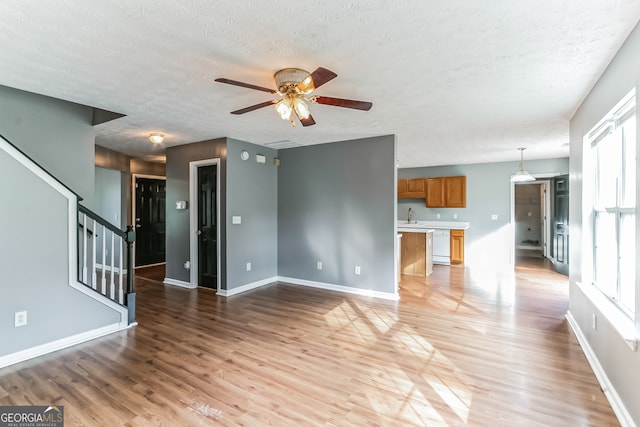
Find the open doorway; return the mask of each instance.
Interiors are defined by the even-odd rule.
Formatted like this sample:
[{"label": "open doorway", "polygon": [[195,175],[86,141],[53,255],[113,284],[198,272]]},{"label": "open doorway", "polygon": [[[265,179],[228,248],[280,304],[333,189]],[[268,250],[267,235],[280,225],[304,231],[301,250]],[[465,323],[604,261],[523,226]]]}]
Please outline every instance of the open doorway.
[{"label": "open doorway", "polygon": [[548,254],[548,245],[550,232],[548,222],[550,201],[548,195],[549,180],[537,180],[532,182],[516,183],[514,190],[514,226],[516,257],[519,258],[524,257],[547,258]]},{"label": "open doorway", "polygon": [[539,178],[534,182],[512,183],[512,212],[514,260],[516,265],[524,263],[533,266],[551,269],[568,276],[569,226],[568,222],[569,192],[567,175],[554,176],[547,175],[548,178]]}]

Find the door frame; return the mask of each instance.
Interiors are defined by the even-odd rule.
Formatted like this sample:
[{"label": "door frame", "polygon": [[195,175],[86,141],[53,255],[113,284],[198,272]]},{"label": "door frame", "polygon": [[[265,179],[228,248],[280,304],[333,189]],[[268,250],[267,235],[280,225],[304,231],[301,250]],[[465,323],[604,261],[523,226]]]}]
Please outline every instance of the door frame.
[{"label": "door frame", "polygon": [[[135,229],[136,207],[136,179],[139,178],[163,180],[166,182],[166,176],[161,176],[145,174],[133,173],[131,175],[132,179],[131,186],[131,214],[130,223]],[[136,244],[135,239],[132,246],[132,261],[135,270]],[[142,266],[143,267],[166,264],[166,253],[165,255],[165,262],[161,263],[154,264]]]},{"label": "door frame", "polygon": [[545,241],[543,244],[543,254],[545,258],[549,258],[549,250],[551,231],[550,220],[551,210],[550,212],[551,200],[551,179],[556,176],[563,175],[556,173],[547,173],[543,174],[532,174],[537,180],[518,184],[514,182],[510,181],[510,262],[515,269],[515,253],[516,249],[515,222],[515,185],[538,184],[542,184],[545,191],[544,200],[541,201],[544,211],[545,218],[543,220],[543,234]]},{"label": "door frame", "polygon": [[189,176],[190,218],[189,222],[190,242],[190,283],[193,288],[198,287],[198,273],[199,269],[198,260],[198,238],[197,234],[198,214],[198,168],[212,165],[216,165],[216,227],[217,275],[216,292],[219,292],[221,288],[221,246],[220,235],[221,231],[220,214],[220,158],[214,158],[203,160],[193,161],[189,162]]}]

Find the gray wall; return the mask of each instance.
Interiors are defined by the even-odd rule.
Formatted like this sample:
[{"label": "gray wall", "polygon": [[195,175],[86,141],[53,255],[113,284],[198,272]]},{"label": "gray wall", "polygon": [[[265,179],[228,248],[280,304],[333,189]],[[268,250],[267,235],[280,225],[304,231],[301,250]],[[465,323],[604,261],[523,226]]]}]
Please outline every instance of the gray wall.
[{"label": "gray wall", "polygon": [[[396,171],[395,166],[395,135],[280,150],[281,165],[278,176],[278,272],[281,276],[390,293],[395,292],[394,264]],[[360,265],[362,273],[358,277],[354,273],[354,265]],[[323,262],[323,271],[316,270],[316,261]]]},{"label": "gray wall", "polygon": [[[511,187],[510,176],[517,171],[519,162],[501,162],[493,163],[398,169],[398,178],[410,178],[452,176],[463,175],[467,177],[467,208],[426,208],[424,199],[398,199],[398,220],[406,220],[409,207],[414,209],[414,219],[426,221],[464,221],[470,223],[470,228],[465,231],[465,263],[468,267],[497,270],[512,268],[511,249],[513,245],[513,230],[510,223],[511,215]],[[569,169],[568,158],[525,161],[526,169],[533,174],[566,174]],[[498,216],[497,220],[490,219],[493,214]]]},{"label": "gray wall", "polygon": [[94,211],[107,220],[115,226],[120,228],[122,221],[122,185],[123,177],[121,171],[96,167],[95,170],[95,195],[94,200],[95,209]]},{"label": "gray wall", "polygon": [[[227,236],[227,290],[247,284],[277,276],[277,250],[278,246],[277,233],[278,198],[277,185],[278,168],[272,161],[277,154],[276,150],[232,139],[227,139],[227,213],[226,217],[222,217],[221,222],[226,222]],[[256,163],[256,154],[266,155],[266,164]],[[240,157],[241,150],[246,150],[250,155],[249,160],[243,161]],[[241,225],[232,225],[232,216],[241,216]],[[251,271],[246,271],[247,262],[251,263]]]},{"label": "gray wall", "polygon": [[[121,229],[127,228],[122,219],[127,215],[123,201],[126,202],[126,198],[122,195],[126,193],[126,174],[116,170],[97,167],[95,169],[95,192],[94,201],[95,207],[94,211],[113,225]],[[106,265],[110,264],[111,248],[110,250],[111,233],[98,232],[96,239],[96,263],[102,264],[102,241],[106,236]],[[114,258],[115,264],[119,266],[120,245],[116,244],[114,248]],[[87,257],[91,257],[90,250]]]},{"label": "gray wall", "polygon": [[[571,235],[570,258],[570,311],[585,336],[612,384],[636,423],[640,426],[640,406],[638,399],[640,392],[640,352],[631,350],[604,316],[598,316],[598,330],[591,329],[591,315],[599,312],[595,306],[575,284],[583,281],[582,276],[583,269],[592,267],[583,263],[583,252],[581,235],[584,227],[589,227],[588,220],[582,217],[582,168],[583,156],[582,147],[584,135],[622,99],[631,89],[640,87],[640,29],[636,27],[592,90],[575,114],[570,123],[571,148],[570,153],[570,231]],[[636,262],[636,336],[640,336],[640,272]],[[636,215],[636,259],[640,254],[640,215]],[[636,189],[636,200],[640,202],[640,184]],[[638,140],[636,142],[637,152],[640,152]],[[640,175],[636,165],[637,178]],[[635,136],[640,139],[640,132]],[[637,120],[640,115],[636,113]]]},{"label": "gray wall", "polygon": [[94,178],[94,147],[95,133],[91,125],[92,115],[92,108],[3,86],[0,86],[0,133],[12,143],[84,199],[82,203],[93,210]]},{"label": "gray wall", "polygon": [[[69,286],[68,257],[76,254],[68,254],[67,200],[18,164],[4,152],[0,152],[0,197],[5,201],[0,208],[0,304],[0,356],[2,356],[118,322],[119,314]],[[94,134],[91,125],[91,108],[0,86],[0,132],[11,142],[59,178],[62,182],[87,199],[88,206],[93,199],[94,185],[93,146]],[[14,313],[23,309],[28,311],[28,325],[14,329]]]},{"label": "gray wall", "polygon": [[[166,245],[166,278],[187,282],[190,282],[190,271],[184,268],[184,262],[190,259],[190,209],[182,210],[175,210],[175,202],[181,200],[190,201],[189,182],[189,162],[193,161],[220,158],[219,170],[220,184],[220,218],[226,218],[226,179],[227,145],[226,138],[212,140],[166,148],[166,175],[167,181],[166,204],[167,208],[166,223],[166,241],[171,243]],[[220,225],[221,269],[220,273],[222,289],[226,289],[226,250],[226,227],[224,221]]]}]

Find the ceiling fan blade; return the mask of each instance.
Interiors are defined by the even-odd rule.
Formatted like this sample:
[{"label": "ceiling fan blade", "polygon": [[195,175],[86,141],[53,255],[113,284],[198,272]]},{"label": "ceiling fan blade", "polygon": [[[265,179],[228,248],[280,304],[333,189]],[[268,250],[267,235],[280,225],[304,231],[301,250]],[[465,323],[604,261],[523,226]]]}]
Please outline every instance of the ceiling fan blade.
[{"label": "ceiling fan blade", "polygon": [[337,77],[337,74],[327,69],[322,67],[318,67],[317,69],[310,74],[312,78],[313,82],[313,88],[317,88],[323,85],[333,79]]},{"label": "ceiling fan blade", "polygon": [[263,108],[267,106],[275,104],[278,101],[274,100],[269,101],[263,102],[258,104],[233,111],[230,113],[237,115],[242,114],[262,108]]},{"label": "ceiling fan blade", "polygon": [[361,101],[329,97],[321,96],[317,96],[313,98],[316,103],[341,107],[361,110],[366,111],[370,110],[373,104],[370,102]]},{"label": "ceiling fan blade", "polygon": [[298,116],[299,119],[301,123],[304,127],[309,126],[316,124],[316,123],[312,116],[310,114],[309,117],[306,119],[302,119]]},{"label": "ceiling fan blade", "polygon": [[258,90],[274,94],[278,93],[277,92],[276,90],[263,87],[246,83],[241,82],[224,78],[219,78],[214,80],[217,82],[224,83],[239,86],[251,89]]}]

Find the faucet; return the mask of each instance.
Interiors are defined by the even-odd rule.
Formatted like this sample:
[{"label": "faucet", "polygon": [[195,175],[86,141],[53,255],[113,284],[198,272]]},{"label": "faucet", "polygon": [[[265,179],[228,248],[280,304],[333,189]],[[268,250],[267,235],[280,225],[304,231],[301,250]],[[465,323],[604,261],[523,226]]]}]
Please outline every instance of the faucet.
[{"label": "faucet", "polygon": [[413,209],[411,208],[409,208],[408,213],[408,221],[406,222],[410,223],[412,222],[413,214]]}]

